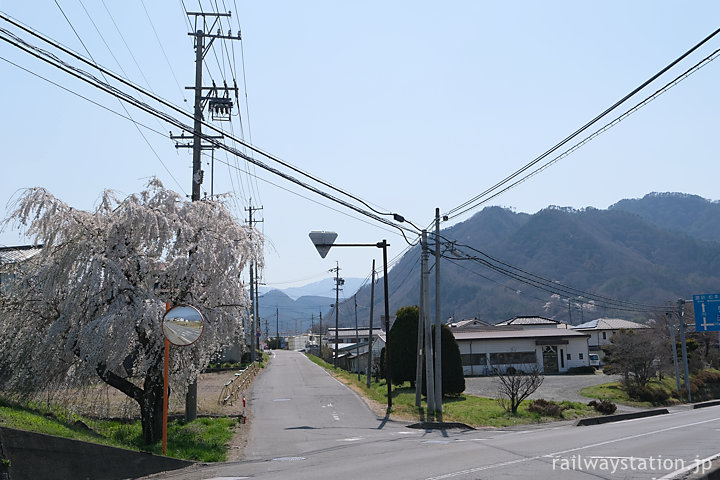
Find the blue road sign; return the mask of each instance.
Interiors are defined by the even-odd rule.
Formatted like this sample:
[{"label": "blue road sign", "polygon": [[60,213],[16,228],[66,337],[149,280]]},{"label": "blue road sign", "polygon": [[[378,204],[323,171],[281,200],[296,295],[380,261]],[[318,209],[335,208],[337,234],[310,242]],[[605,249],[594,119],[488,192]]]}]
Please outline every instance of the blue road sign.
[{"label": "blue road sign", "polygon": [[720,304],[720,294],[706,294],[702,295],[693,295],[694,313],[696,324],[696,331],[700,332],[707,331],[720,331],[720,314],[719,310]]}]

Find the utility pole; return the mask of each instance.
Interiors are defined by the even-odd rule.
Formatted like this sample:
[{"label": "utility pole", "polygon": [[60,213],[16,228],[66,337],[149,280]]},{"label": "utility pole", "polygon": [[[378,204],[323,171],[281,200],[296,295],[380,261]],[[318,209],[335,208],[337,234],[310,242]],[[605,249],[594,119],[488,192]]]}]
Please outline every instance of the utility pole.
[{"label": "utility pole", "polygon": [[[251,259],[249,268],[250,280],[250,298],[251,304],[250,313],[250,357],[251,363],[256,362],[256,351],[259,346],[258,342],[259,338],[258,334],[261,329],[259,313],[257,290],[257,266],[255,260]],[[248,224],[250,228],[250,236],[252,236],[252,231],[255,224],[263,222],[263,220],[253,220],[253,213],[263,209],[263,207],[252,207],[252,199],[250,199],[250,206],[244,210],[248,213]]]},{"label": "utility pole", "polygon": [[279,326],[279,309],[280,308],[276,307],[276,345],[278,349],[280,348],[281,344],[280,345]]},{"label": "utility pole", "polygon": [[683,315],[684,305],[685,301],[682,299],[677,299],[677,309],[680,325],[681,348],[682,352],[682,358],[684,366],[684,379],[685,387],[687,392],[688,402],[692,402],[689,380],[689,372],[686,343],[685,332],[685,325]]},{"label": "utility pole", "polygon": [[[186,12],[188,16],[194,17],[195,23],[195,31],[188,34],[195,37],[195,86],[186,88],[194,90],[194,123],[192,139],[193,163],[191,201],[200,201],[200,192],[203,179],[203,172],[201,168],[201,151],[208,148],[213,149],[213,145],[203,145],[203,139],[202,128],[204,107],[208,102],[211,113],[219,109],[228,114],[220,118],[213,116],[213,120],[230,120],[230,113],[232,106],[232,101],[229,96],[230,91],[234,91],[237,98],[237,87],[232,88],[224,87],[224,98],[217,98],[218,89],[215,85],[211,88],[202,87],[202,67],[204,56],[216,38],[227,39],[237,39],[229,35],[223,35],[221,31],[216,34],[206,34],[205,31],[211,31],[218,24],[221,17],[229,17],[231,13],[206,13]],[[197,378],[189,385],[186,395],[185,421],[191,421],[197,418]],[[191,139],[183,134],[179,137],[170,136],[175,140],[187,140]],[[189,148],[189,144],[176,143],[176,148]],[[210,30],[206,28],[210,18],[214,18]],[[203,96],[203,90],[209,90],[208,96]],[[216,137],[205,136],[206,139],[221,138],[222,136]],[[206,46],[205,38],[211,38]]]},{"label": "utility pole", "polygon": [[[260,333],[261,327],[261,318],[259,314],[259,276],[257,266],[258,268],[257,262],[255,262],[251,265],[254,265],[255,275],[255,297],[254,302],[255,314],[254,318],[256,319],[258,333]],[[270,336],[269,335],[269,331],[266,327],[266,337]],[[263,220],[256,220],[255,223],[263,222]],[[255,209],[261,211],[262,207]]]},{"label": "utility pole", "polygon": [[373,259],[371,278],[371,289],[370,308],[369,331],[369,345],[367,371],[367,387],[370,388],[371,382],[372,367],[373,353],[373,323],[374,297],[375,275],[375,260]]},{"label": "utility pole", "polygon": [[344,279],[339,277],[339,271],[341,270],[337,261],[336,262],[336,267],[329,271],[336,273],[335,282],[335,291],[336,295],[335,310],[335,344],[333,360],[333,366],[337,367],[338,352],[339,346],[338,328],[339,326],[339,292],[340,288],[344,283]]},{"label": "utility pole", "polygon": [[427,241],[427,231],[423,229],[421,240],[422,249],[421,258],[422,281],[421,298],[421,302],[423,314],[423,321],[425,325],[425,352],[426,374],[426,388],[427,410],[428,416],[436,410],[435,384],[436,378],[434,371],[435,366],[433,359],[433,343],[431,321],[427,306],[427,300],[429,296],[428,246]]},{"label": "utility pole", "polygon": [[424,292],[426,267],[425,263],[426,255],[426,249],[422,245],[421,255],[420,296],[418,322],[417,329],[418,329],[417,342],[416,365],[416,377],[415,381],[416,385],[415,400],[416,407],[421,407],[421,397],[423,381],[422,368],[423,370],[423,343],[425,328],[425,314],[426,308]]},{"label": "utility pole", "polygon": [[322,331],[323,333],[322,326],[322,312],[320,309],[319,314],[319,358],[323,360],[322,345]]},{"label": "utility pole", "polygon": [[438,415],[442,416],[442,399],[443,395],[442,386],[442,344],[441,340],[442,326],[440,303],[440,212],[439,208],[436,208],[435,225],[435,298],[435,324],[436,328],[435,337],[436,341],[435,354],[435,410]]},{"label": "utility pole", "polygon": [[356,343],[356,364],[358,381],[361,381],[360,374],[360,366],[359,333],[358,325],[357,308],[357,304],[356,293],[353,298],[354,299],[355,321],[356,339],[355,337]]},{"label": "utility pole", "polygon": [[667,312],[666,316],[668,319],[672,346],[673,356],[673,360],[675,373],[676,385],[676,390],[679,394],[681,389],[680,382],[680,378],[678,361],[677,350],[676,335],[674,323],[674,316],[672,312]]}]

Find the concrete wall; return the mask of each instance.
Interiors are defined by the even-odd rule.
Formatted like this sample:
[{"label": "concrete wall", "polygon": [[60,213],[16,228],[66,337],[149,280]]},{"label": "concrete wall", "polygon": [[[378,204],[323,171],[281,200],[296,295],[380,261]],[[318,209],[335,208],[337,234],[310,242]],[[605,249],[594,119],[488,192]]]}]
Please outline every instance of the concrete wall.
[{"label": "concrete wall", "polygon": [[110,480],[140,477],[163,471],[179,469],[192,465],[192,462],[78,441],[47,435],[0,427],[0,450],[11,463],[9,470],[9,480],[54,480],[79,479]]}]

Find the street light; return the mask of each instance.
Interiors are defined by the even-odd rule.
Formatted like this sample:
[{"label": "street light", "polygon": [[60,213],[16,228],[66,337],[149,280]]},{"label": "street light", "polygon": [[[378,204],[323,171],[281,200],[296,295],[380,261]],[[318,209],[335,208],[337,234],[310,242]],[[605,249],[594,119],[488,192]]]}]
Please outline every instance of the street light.
[{"label": "street light", "polygon": [[[389,337],[390,324],[389,309],[388,286],[387,257],[387,248],[389,245],[385,239],[380,242],[367,244],[356,243],[354,244],[345,244],[333,243],[338,235],[336,232],[320,231],[312,231],[308,235],[322,258],[325,258],[331,247],[372,247],[381,248],[383,252],[384,286],[384,294],[385,298],[384,302],[386,339]],[[385,352],[385,364],[387,388],[387,400],[388,413],[392,406],[391,369],[389,343],[386,341]]]}]

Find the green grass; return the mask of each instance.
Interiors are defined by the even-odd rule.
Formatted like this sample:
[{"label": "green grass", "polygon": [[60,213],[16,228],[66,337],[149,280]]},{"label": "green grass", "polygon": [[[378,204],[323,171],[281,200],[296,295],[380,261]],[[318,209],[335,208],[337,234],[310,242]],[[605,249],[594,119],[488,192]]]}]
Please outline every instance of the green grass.
[{"label": "green grass", "polygon": [[[612,402],[635,407],[644,408],[652,408],[656,406],[649,402],[645,402],[632,399],[627,394],[621,387],[621,382],[612,382],[610,383],[587,387],[579,391],[580,395],[592,398],[608,400]],[[655,380],[648,383],[648,386],[665,390],[670,394],[676,390],[675,381],[673,377],[666,376],[663,380]],[[670,397],[668,404],[678,403],[678,400]]]},{"label": "green grass", "polygon": [[[443,421],[450,422],[458,422],[473,426],[506,427],[516,425],[522,425],[567,419],[572,419],[598,415],[593,408],[578,402],[560,402],[565,409],[561,418],[543,417],[526,409],[530,401],[522,402],[516,415],[506,412],[495,399],[485,398],[463,394],[456,397],[443,397]],[[331,372],[345,383],[353,386],[355,390],[360,392],[369,398],[381,404],[387,404],[387,383],[383,380],[371,383],[371,388],[367,388],[365,375],[360,375],[361,379],[358,383],[357,374],[337,368],[313,355],[307,355],[310,360]],[[423,418],[426,404],[422,403],[420,408],[415,406],[415,390],[407,383],[392,388],[393,403],[392,413],[405,418],[419,420]]]},{"label": "green grass", "polygon": [[[160,442],[146,446],[143,441],[140,421],[128,423],[116,421],[90,419],[73,414],[56,407],[47,408],[43,405],[22,405],[0,400],[0,426],[24,430],[83,441],[160,454],[162,448]],[[226,460],[228,444],[233,434],[233,429],[237,422],[234,418],[222,417],[218,418],[201,418],[189,423],[182,421],[173,421],[168,423],[168,433],[167,456],[203,462],[217,462]]]}]

